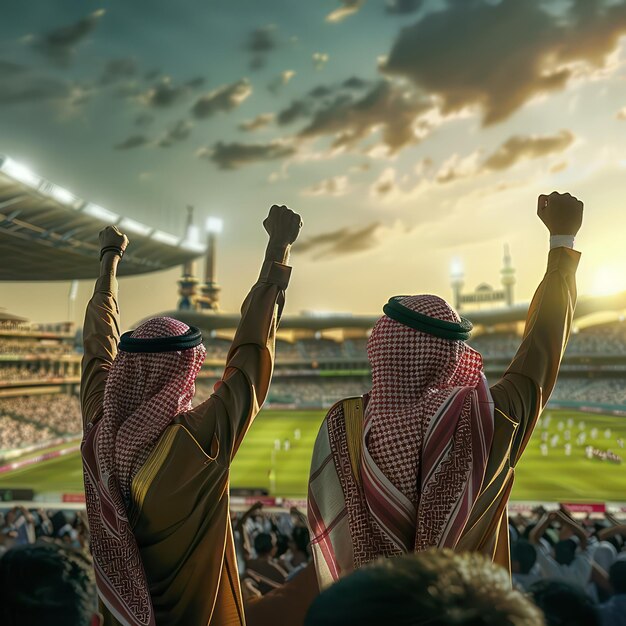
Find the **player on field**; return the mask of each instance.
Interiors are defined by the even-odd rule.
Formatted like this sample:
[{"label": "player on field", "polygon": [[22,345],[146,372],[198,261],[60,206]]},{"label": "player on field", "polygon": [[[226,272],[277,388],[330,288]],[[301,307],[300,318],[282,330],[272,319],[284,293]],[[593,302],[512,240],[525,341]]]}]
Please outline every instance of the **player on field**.
[{"label": "player on field", "polygon": [[85,315],[81,395],[84,430],[82,450],[87,507],[96,579],[105,626],[121,624],[128,626],[241,626],[245,624],[229,511],[229,466],[267,394],[273,367],[276,329],[282,312],[291,268],[285,264],[302,225],[300,216],[283,206],[273,206],[264,222],[269,241],[259,278],[243,303],[241,320],[228,356],[225,372],[212,397],[192,408],[196,377],[206,356],[200,331],[172,318],[154,318],[120,337],[116,271],[129,240],[113,226],[101,232],[101,273]]},{"label": "player on field", "polygon": [[574,237],[582,224],[583,204],[575,196],[555,193],[539,196],[538,215],[551,232],[547,271],[530,305],[523,342],[503,378],[490,388],[485,378],[481,355],[466,344],[472,326],[439,297],[430,295],[392,297],[383,309],[385,314],[376,324],[368,342],[368,354],[372,369],[373,387],[365,396],[339,401],[327,414],[315,444],[310,477],[308,511],[316,569],[321,588],[381,556],[390,556],[437,547],[480,552],[509,569],[507,505],[514,478],[514,469],[529,440],[540,413],[552,392],[570,331],[576,299],[575,273],[580,254],[573,250]]}]

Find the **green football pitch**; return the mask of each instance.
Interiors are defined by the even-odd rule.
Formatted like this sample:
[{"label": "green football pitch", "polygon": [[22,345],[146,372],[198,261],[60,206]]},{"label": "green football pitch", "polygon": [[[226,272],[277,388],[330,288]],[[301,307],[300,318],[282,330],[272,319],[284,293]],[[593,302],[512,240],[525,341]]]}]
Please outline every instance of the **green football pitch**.
[{"label": "green football pitch", "polygon": [[[620,455],[625,451],[620,449],[617,442],[619,438],[626,440],[626,418],[589,415],[570,411],[546,411],[516,471],[516,481],[512,496],[512,500],[569,501],[626,501],[626,463],[618,465],[585,457],[585,447],[590,444],[600,449],[609,449]],[[232,467],[231,482],[233,487],[268,488],[273,495],[300,497],[305,496],[312,447],[324,413],[320,411],[291,411],[265,410],[256,419],[239,452]],[[0,475],[0,488],[31,488],[38,492],[77,492],[82,490],[82,477],[79,455],[75,453]],[[568,435],[572,454],[565,455],[565,443]],[[547,440],[542,454],[541,434],[545,431]],[[587,438],[583,444],[576,441],[581,431]]]}]

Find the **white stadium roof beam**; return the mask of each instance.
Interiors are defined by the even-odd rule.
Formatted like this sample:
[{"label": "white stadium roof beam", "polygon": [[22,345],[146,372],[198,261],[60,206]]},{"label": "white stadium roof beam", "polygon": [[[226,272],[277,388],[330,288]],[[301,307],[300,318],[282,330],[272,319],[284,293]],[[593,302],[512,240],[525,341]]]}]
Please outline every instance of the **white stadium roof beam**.
[{"label": "white stadium roof beam", "polygon": [[206,247],[199,245],[190,246],[183,238],[172,235],[79,198],[71,192],[32,173],[29,169],[7,157],[0,156],[0,281],[42,281],[92,279],[98,276],[99,243],[98,232],[108,224],[116,224],[127,230],[133,244],[120,267],[120,275],[133,275],[163,270],[183,264],[203,254]]}]

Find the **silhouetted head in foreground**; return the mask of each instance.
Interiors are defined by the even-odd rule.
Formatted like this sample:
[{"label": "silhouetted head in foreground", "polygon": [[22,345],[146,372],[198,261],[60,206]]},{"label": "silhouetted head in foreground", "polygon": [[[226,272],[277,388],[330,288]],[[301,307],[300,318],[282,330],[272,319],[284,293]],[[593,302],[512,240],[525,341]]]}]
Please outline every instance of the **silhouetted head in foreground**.
[{"label": "silhouetted head in foreground", "polygon": [[4,554],[0,560],[0,623],[4,626],[48,626],[52,625],[75,626],[95,626],[101,623],[96,606],[96,591],[91,565],[83,555],[72,550],[51,543],[16,547]]},{"label": "silhouetted head in foreground", "polygon": [[532,585],[530,591],[536,604],[544,613],[547,626],[600,626],[600,620],[592,601],[583,589],[565,582],[558,581],[542,580]]},{"label": "silhouetted head in foreground", "polygon": [[307,615],[304,626],[378,626],[385,624],[401,626],[539,626],[544,624],[540,611],[520,593],[512,589],[508,574],[479,554],[456,554],[447,550],[439,551],[430,550],[416,554],[380,561],[356,571],[325,590],[313,603]]}]

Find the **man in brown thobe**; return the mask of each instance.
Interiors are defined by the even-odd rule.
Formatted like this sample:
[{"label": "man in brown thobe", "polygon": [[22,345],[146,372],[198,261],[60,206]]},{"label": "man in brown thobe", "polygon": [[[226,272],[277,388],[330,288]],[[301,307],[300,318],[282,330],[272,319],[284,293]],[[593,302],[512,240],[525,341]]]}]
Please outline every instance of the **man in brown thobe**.
[{"label": "man in brown thobe", "polygon": [[101,233],[101,273],[85,316],[81,396],[85,434],[82,447],[87,505],[91,530],[91,546],[105,625],[240,626],[245,625],[229,512],[229,469],[233,458],[266,397],[273,369],[275,334],[282,311],[291,268],[286,265],[290,248],[301,228],[301,218],[285,207],[273,206],[264,224],[270,238],[259,278],[242,305],[242,317],[231,347],[223,377],[208,400],[192,408],[193,384],[205,354],[197,330],[169,318],[156,318],[120,338],[116,269],[129,240],[111,226]]},{"label": "man in brown thobe", "polygon": [[321,589],[375,559],[435,547],[480,552],[509,569],[507,506],[517,464],[531,436],[538,417],[552,392],[570,331],[576,300],[575,274],[580,254],[573,250],[574,237],[582,223],[583,205],[575,197],[555,193],[539,196],[538,215],[551,232],[547,271],[531,302],[522,344],[503,377],[489,388],[484,377],[480,355],[465,344],[471,324],[457,315],[448,304],[434,296],[392,297],[369,339],[368,352],[372,364],[373,390],[367,395],[338,402],[329,412],[321,428],[314,448],[309,487],[308,513],[318,580]]}]

